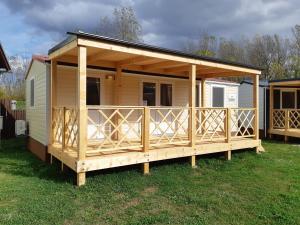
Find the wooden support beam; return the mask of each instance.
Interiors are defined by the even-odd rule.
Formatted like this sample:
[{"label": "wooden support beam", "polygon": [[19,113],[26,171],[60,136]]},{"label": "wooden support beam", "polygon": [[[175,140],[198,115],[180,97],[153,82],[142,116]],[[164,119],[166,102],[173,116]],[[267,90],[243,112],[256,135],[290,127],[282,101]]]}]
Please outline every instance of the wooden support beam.
[{"label": "wooden support beam", "polygon": [[116,71],[114,83],[114,105],[120,105],[121,103],[121,98],[120,100],[122,89],[122,68],[119,66]]},{"label": "wooden support beam", "polygon": [[86,182],[86,173],[84,172],[81,172],[77,173],[77,186],[81,186],[85,184]]},{"label": "wooden support beam", "polygon": [[144,109],[143,126],[143,150],[144,152],[148,152],[149,151],[150,141],[150,137],[149,139],[150,133],[150,111],[149,107],[145,107]]},{"label": "wooden support beam", "polygon": [[50,104],[49,109],[48,128],[48,144],[51,145],[53,144],[54,132],[52,127],[53,119],[53,107],[56,106],[56,96],[57,92],[56,88],[57,84],[57,61],[55,60],[51,60],[51,64],[50,83],[50,91],[49,96],[50,100],[49,103]]},{"label": "wooden support beam", "polygon": [[225,159],[229,161],[230,159],[231,161],[231,150],[227,151],[225,153]]},{"label": "wooden support beam", "polygon": [[148,70],[152,70],[168,68],[181,67],[182,65],[186,65],[186,63],[170,61],[164,61],[166,62],[161,62],[148,65],[143,66],[143,69]]},{"label": "wooden support beam", "polygon": [[274,102],[274,88],[271,84],[270,88],[269,93],[270,98],[269,96],[269,114],[270,112],[269,117],[269,135],[271,139],[272,137],[272,133],[271,135],[270,130],[274,129],[273,128],[273,118]]},{"label": "wooden support beam", "polygon": [[102,42],[95,40],[90,40],[82,38],[78,38],[78,45],[97,48],[102,49],[114,51],[121,52],[128,54],[142,55],[143,56],[151,57],[164,60],[169,60],[186,63],[189,64],[194,64],[202,66],[213,67],[229,70],[233,70],[237,71],[242,72],[241,74],[245,73],[252,74],[261,74],[261,71],[256,69],[247,68],[240,66],[236,65],[221,64],[223,63],[208,61],[209,60],[194,59],[187,57],[174,55],[166,53],[163,53],[155,51],[151,51],[144,49],[140,49],[132,47],[126,46],[117,45],[112,43],[108,43]]},{"label": "wooden support beam", "polygon": [[196,161],[196,156],[194,155],[193,154],[190,158],[191,167],[193,168],[197,168]]},{"label": "wooden support beam", "polygon": [[207,103],[206,105],[206,81],[203,77],[201,80],[201,107],[206,107]]},{"label": "wooden support beam", "polygon": [[77,41],[76,39],[72,41],[60,48],[50,54],[49,55],[49,59],[51,60],[61,56],[72,50],[77,47]]},{"label": "wooden support beam", "polygon": [[189,70],[189,66],[187,65],[183,66],[180,66],[172,68],[164,69],[165,74],[166,73],[170,73],[183,72],[188,72]]},{"label": "wooden support beam", "polygon": [[[77,98],[78,120],[78,160],[83,160],[86,158],[87,138],[87,119],[86,96],[86,82],[87,76],[86,72],[87,68],[87,51],[86,47],[84,47],[80,46],[79,48],[78,46],[78,64],[77,87]],[[78,173],[77,178],[77,183],[79,186],[84,184],[85,180],[85,174],[83,173]]]},{"label": "wooden support beam", "polygon": [[258,140],[259,138],[259,75],[253,75],[253,108],[255,108],[254,128],[254,139]]},{"label": "wooden support beam", "polygon": [[195,147],[196,137],[196,114],[195,109],[196,91],[196,65],[190,65],[189,74],[189,105],[190,109],[189,122],[189,137],[190,145],[191,147]]},{"label": "wooden support beam", "polygon": [[124,66],[133,65],[139,63],[141,63],[153,60],[155,59],[144,56],[136,56],[136,55],[132,57],[131,58],[122,60],[117,62],[117,65],[120,66]]},{"label": "wooden support beam", "polygon": [[117,52],[113,51],[101,51],[93,55],[88,56],[87,61],[90,63],[96,62],[97,61],[102,60],[106,58],[111,57],[117,54]]},{"label": "wooden support beam", "polygon": [[225,120],[226,127],[226,131],[227,135],[226,142],[229,143],[230,143],[231,139],[231,127],[232,129],[231,120],[231,109],[229,108],[227,108],[226,113],[227,111],[226,122]]},{"label": "wooden support beam", "polygon": [[145,175],[149,175],[150,173],[149,162],[145,163],[142,164],[143,170],[143,174]]}]

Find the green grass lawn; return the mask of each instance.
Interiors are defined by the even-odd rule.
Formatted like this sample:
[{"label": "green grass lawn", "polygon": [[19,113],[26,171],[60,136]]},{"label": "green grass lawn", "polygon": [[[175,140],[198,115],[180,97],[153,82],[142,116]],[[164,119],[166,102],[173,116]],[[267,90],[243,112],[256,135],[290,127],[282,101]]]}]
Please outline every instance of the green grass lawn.
[{"label": "green grass lawn", "polygon": [[25,139],[15,139],[2,142],[0,153],[0,224],[37,224],[41,225],[50,224],[176,224],[278,224],[300,224],[300,147],[274,142],[264,142],[266,153],[258,155],[253,151],[233,152],[232,161],[225,161],[222,155],[201,156],[197,159],[198,169],[191,169],[187,159],[175,160],[157,164],[151,164],[151,176],[143,176],[139,166],[89,173],[87,177],[87,184],[79,188],[73,185],[74,176],[72,172],[61,173],[59,164],[47,165],[37,159],[25,149]]}]

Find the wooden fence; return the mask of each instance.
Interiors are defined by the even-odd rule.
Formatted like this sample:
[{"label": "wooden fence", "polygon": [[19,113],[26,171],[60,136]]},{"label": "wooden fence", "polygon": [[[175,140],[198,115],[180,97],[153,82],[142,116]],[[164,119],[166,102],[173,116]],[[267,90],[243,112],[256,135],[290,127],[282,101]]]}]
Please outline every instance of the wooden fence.
[{"label": "wooden fence", "polygon": [[18,120],[26,120],[26,117],[25,110],[12,110],[11,107],[11,100],[7,99],[0,99],[0,104],[1,108],[0,113],[2,117],[3,115],[3,128],[1,132],[1,138],[5,138],[6,139],[15,137],[15,121]]}]

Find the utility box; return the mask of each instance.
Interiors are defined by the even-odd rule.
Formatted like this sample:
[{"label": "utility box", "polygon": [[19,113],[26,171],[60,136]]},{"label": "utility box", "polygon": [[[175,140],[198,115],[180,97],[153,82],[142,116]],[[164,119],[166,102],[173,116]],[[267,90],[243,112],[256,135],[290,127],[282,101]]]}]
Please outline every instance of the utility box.
[{"label": "utility box", "polygon": [[11,100],[11,110],[16,110],[17,106],[17,101],[15,100]]},{"label": "utility box", "polygon": [[26,124],[25,120],[16,120],[15,123],[15,132],[16,136],[23,135],[27,134],[26,133]]}]

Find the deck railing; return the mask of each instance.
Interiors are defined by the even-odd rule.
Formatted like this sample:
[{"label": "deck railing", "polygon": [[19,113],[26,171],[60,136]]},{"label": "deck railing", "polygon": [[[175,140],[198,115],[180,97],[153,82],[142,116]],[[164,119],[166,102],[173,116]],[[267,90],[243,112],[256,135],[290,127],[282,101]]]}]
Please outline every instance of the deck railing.
[{"label": "deck railing", "polygon": [[272,109],[272,121],[271,128],[274,129],[286,129],[286,130],[291,128],[292,129],[300,129],[300,109]]},{"label": "deck railing", "polygon": [[[191,145],[193,137],[196,144],[221,141],[230,142],[231,139],[240,138],[249,138],[254,137],[255,123],[255,108],[195,108],[195,112],[188,107],[164,107],[108,106],[87,106],[87,141],[87,154],[92,153],[106,153],[116,151],[128,150],[135,151],[146,151],[150,148],[161,148],[174,145],[185,146]],[[78,110],[71,107],[54,107],[52,115],[52,126],[53,144],[60,145],[62,149],[66,148],[76,150],[78,147]],[[195,134],[191,137],[191,113],[194,112]],[[295,116],[300,116],[300,111],[299,114],[292,114]]]}]

